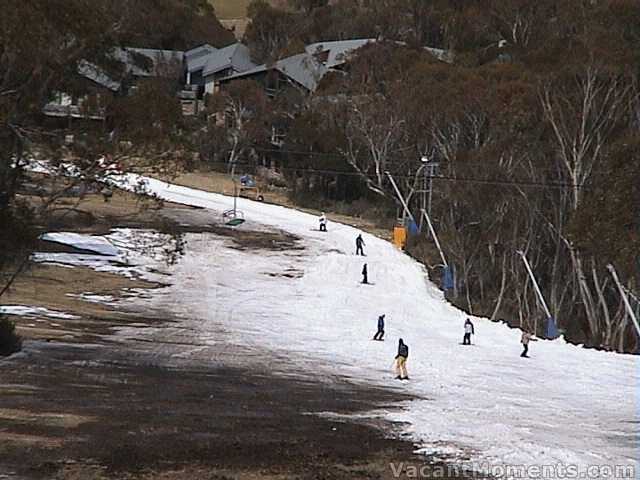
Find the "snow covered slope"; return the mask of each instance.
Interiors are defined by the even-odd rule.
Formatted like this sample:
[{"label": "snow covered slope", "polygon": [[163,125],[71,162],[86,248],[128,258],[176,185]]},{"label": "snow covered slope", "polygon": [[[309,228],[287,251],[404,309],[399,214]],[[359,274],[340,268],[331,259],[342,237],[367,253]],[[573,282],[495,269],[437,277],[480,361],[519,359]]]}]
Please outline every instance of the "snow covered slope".
[{"label": "snow covered slope", "polygon": [[[354,256],[357,229],[329,222],[329,233],[317,232],[317,218],[294,210],[238,199],[238,206],[248,220],[241,228],[278,228],[299,236],[304,250],[276,251],[239,251],[226,248],[224,240],[203,234],[188,235],[186,256],[172,270],[174,284],[152,300],[183,312],[198,343],[226,342],[271,349],[275,355],[288,357],[295,365],[321,375],[342,375],[362,381],[395,386],[421,398],[407,403],[403,409],[386,413],[390,418],[409,422],[408,432],[429,452],[448,454],[459,460],[487,461],[494,465],[557,465],[633,465],[638,457],[639,419],[637,408],[638,360],[635,356],[593,351],[566,344],[563,340],[534,342],[530,348],[531,359],[520,359],[519,331],[484,319],[475,319],[474,346],[461,346],[465,315],[445,301],[441,292],[428,281],[423,267],[385,241],[364,233],[366,258]],[[145,181],[149,190],[165,200],[211,209],[212,219],[234,204],[231,198],[130,175],[117,179],[124,188]],[[391,368],[399,336],[411,347],[408,365],[411,382],[394,381]],[[386,342],[371,342],[378,315],[386,313]],[[360,285],[362,264],[367,262],[372,285]]]}]

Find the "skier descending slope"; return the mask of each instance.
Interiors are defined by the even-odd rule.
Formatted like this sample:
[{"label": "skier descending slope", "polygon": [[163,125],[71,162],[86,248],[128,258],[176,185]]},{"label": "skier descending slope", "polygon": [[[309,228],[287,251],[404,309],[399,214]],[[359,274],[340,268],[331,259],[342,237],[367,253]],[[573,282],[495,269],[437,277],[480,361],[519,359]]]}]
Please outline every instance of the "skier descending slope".
[{"label": "skier descending slope", "polygon": [[321,215],[319,218],[319,230],[323,232],[327,232],[327,219],[324,212],[323,211]]},{"label": "skier descending slope", "polygon": [[471,335],[475,334],[474,330],[474,326],[472,322],[471,322],[469,318],[467,318],[464,325],[464,330],[463,345],[470,345],[471,343]]},{"label": "skier descending slope", "polygon": [[367,264],[365,263],[362,270],[362,274],[363,278],[362,280],[362,284],[368,284],[368,275]]},{"label": "skier descending slope", "polygon": [[529,358],[528,355],[528,346],[530,341],[537,341],[537,339],[533,338],[532,334],[528,331],[524,330],[522,334],[521,341],[522,344],[524,348],[523,351],[520,356],[522,357]]},{"label": "skier descending slope", "polygon": [[374,335],[373,340],[383,341],[384,332],[385,318],[385,314],[383,314],[378,317],[377,330],[376,334]]},{"label": "skier descending slope", "polygon": [[365,244],[361,234],[359,234],[356,239],[356,255],[360,255],[365,256],[363,249],[363,246],[365,246]]},{"label": "skier descending slope", "polygon": [[396,379],[403,380],[407,380],[409,379],[406,367],[407,357],[408,359],[409,350],[408,346],[404,343],[402,338],[400,337],[398,347],[398,352],[395,358],[396,366],[396,372],[397,374]]}]

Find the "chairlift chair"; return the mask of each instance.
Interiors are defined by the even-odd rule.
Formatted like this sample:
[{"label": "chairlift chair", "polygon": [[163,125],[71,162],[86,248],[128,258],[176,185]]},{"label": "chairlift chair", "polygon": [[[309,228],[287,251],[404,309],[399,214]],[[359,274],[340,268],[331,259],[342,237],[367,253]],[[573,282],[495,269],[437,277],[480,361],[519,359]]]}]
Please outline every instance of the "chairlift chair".
[{"label": "chairlift chair", "polygon": [[234,227],[240,225],[245,222],[244,213],[237,209],[237,192],[236,183],[234,179],[234,204],[233,209],[230,209],[223,212],[222,217],[225,225]]},{"label": "chairlift chair", "polygon": [[223,212],[222,216],[226,226],[237,226],[245,222],[244,216],[243,212],[239,211],[234,208]]}]

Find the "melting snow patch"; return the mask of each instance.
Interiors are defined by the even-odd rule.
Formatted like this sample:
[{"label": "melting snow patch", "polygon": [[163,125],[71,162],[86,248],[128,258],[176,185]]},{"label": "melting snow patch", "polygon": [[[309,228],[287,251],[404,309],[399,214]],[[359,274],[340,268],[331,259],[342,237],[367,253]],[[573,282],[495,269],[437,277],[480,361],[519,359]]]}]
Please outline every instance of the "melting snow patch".
[{"label": "melting snow patch", "polygon": [[154,282],[163,283],[167,274],[164,270],[169,262],[176,258],[176,242],[173,237],[150,230],[116,229],[106,236],[94,236],[71,233],[48,233],[41,236],[42,239],[68,245],[91,253],[38,252],[32,255],[33,261],[50,265],[69,267],[77,266],[90,268],[98,271],[118,274],[130,278],[140,278]]},{"label": "melting snow patch", "polygon": [[107,238],[98,236],[91,236],[65,232],[59,232],[57,233],[46,233],[39,237],[43,240],[70,246],[81,250],[93,252],[100,255],[113,256],[118,256],[120,252]]},{"label": "melting snow patch", "polygon": [[100,295],[89,292],[80,294],[67,294],[67,296],[81,299],[82,300],[93,303],[108,304],[115,303],[115,298],[110,295]]},{"label": "melting snow patch", "polygon": [[33,307],[17,305],[4,305],[0,307],[0,313],[11,315],[15,315],[31,317],[38,316],[43,316],[51,318],[64,319],[78,319],[78,316],[52,310],[42,307]]}]

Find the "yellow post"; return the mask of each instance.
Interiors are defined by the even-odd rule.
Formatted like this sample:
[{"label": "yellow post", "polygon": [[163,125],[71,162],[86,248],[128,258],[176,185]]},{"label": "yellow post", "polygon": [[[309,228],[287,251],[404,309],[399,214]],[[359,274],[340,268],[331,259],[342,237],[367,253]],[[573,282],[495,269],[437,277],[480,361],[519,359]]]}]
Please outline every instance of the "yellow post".
[{"label": "yellow post", "polygon": [[393,242],[396,247],[400,249],[404,249],[406,244],[407,234],[406,228],[403,226],[395,226],[393,233]]}]

